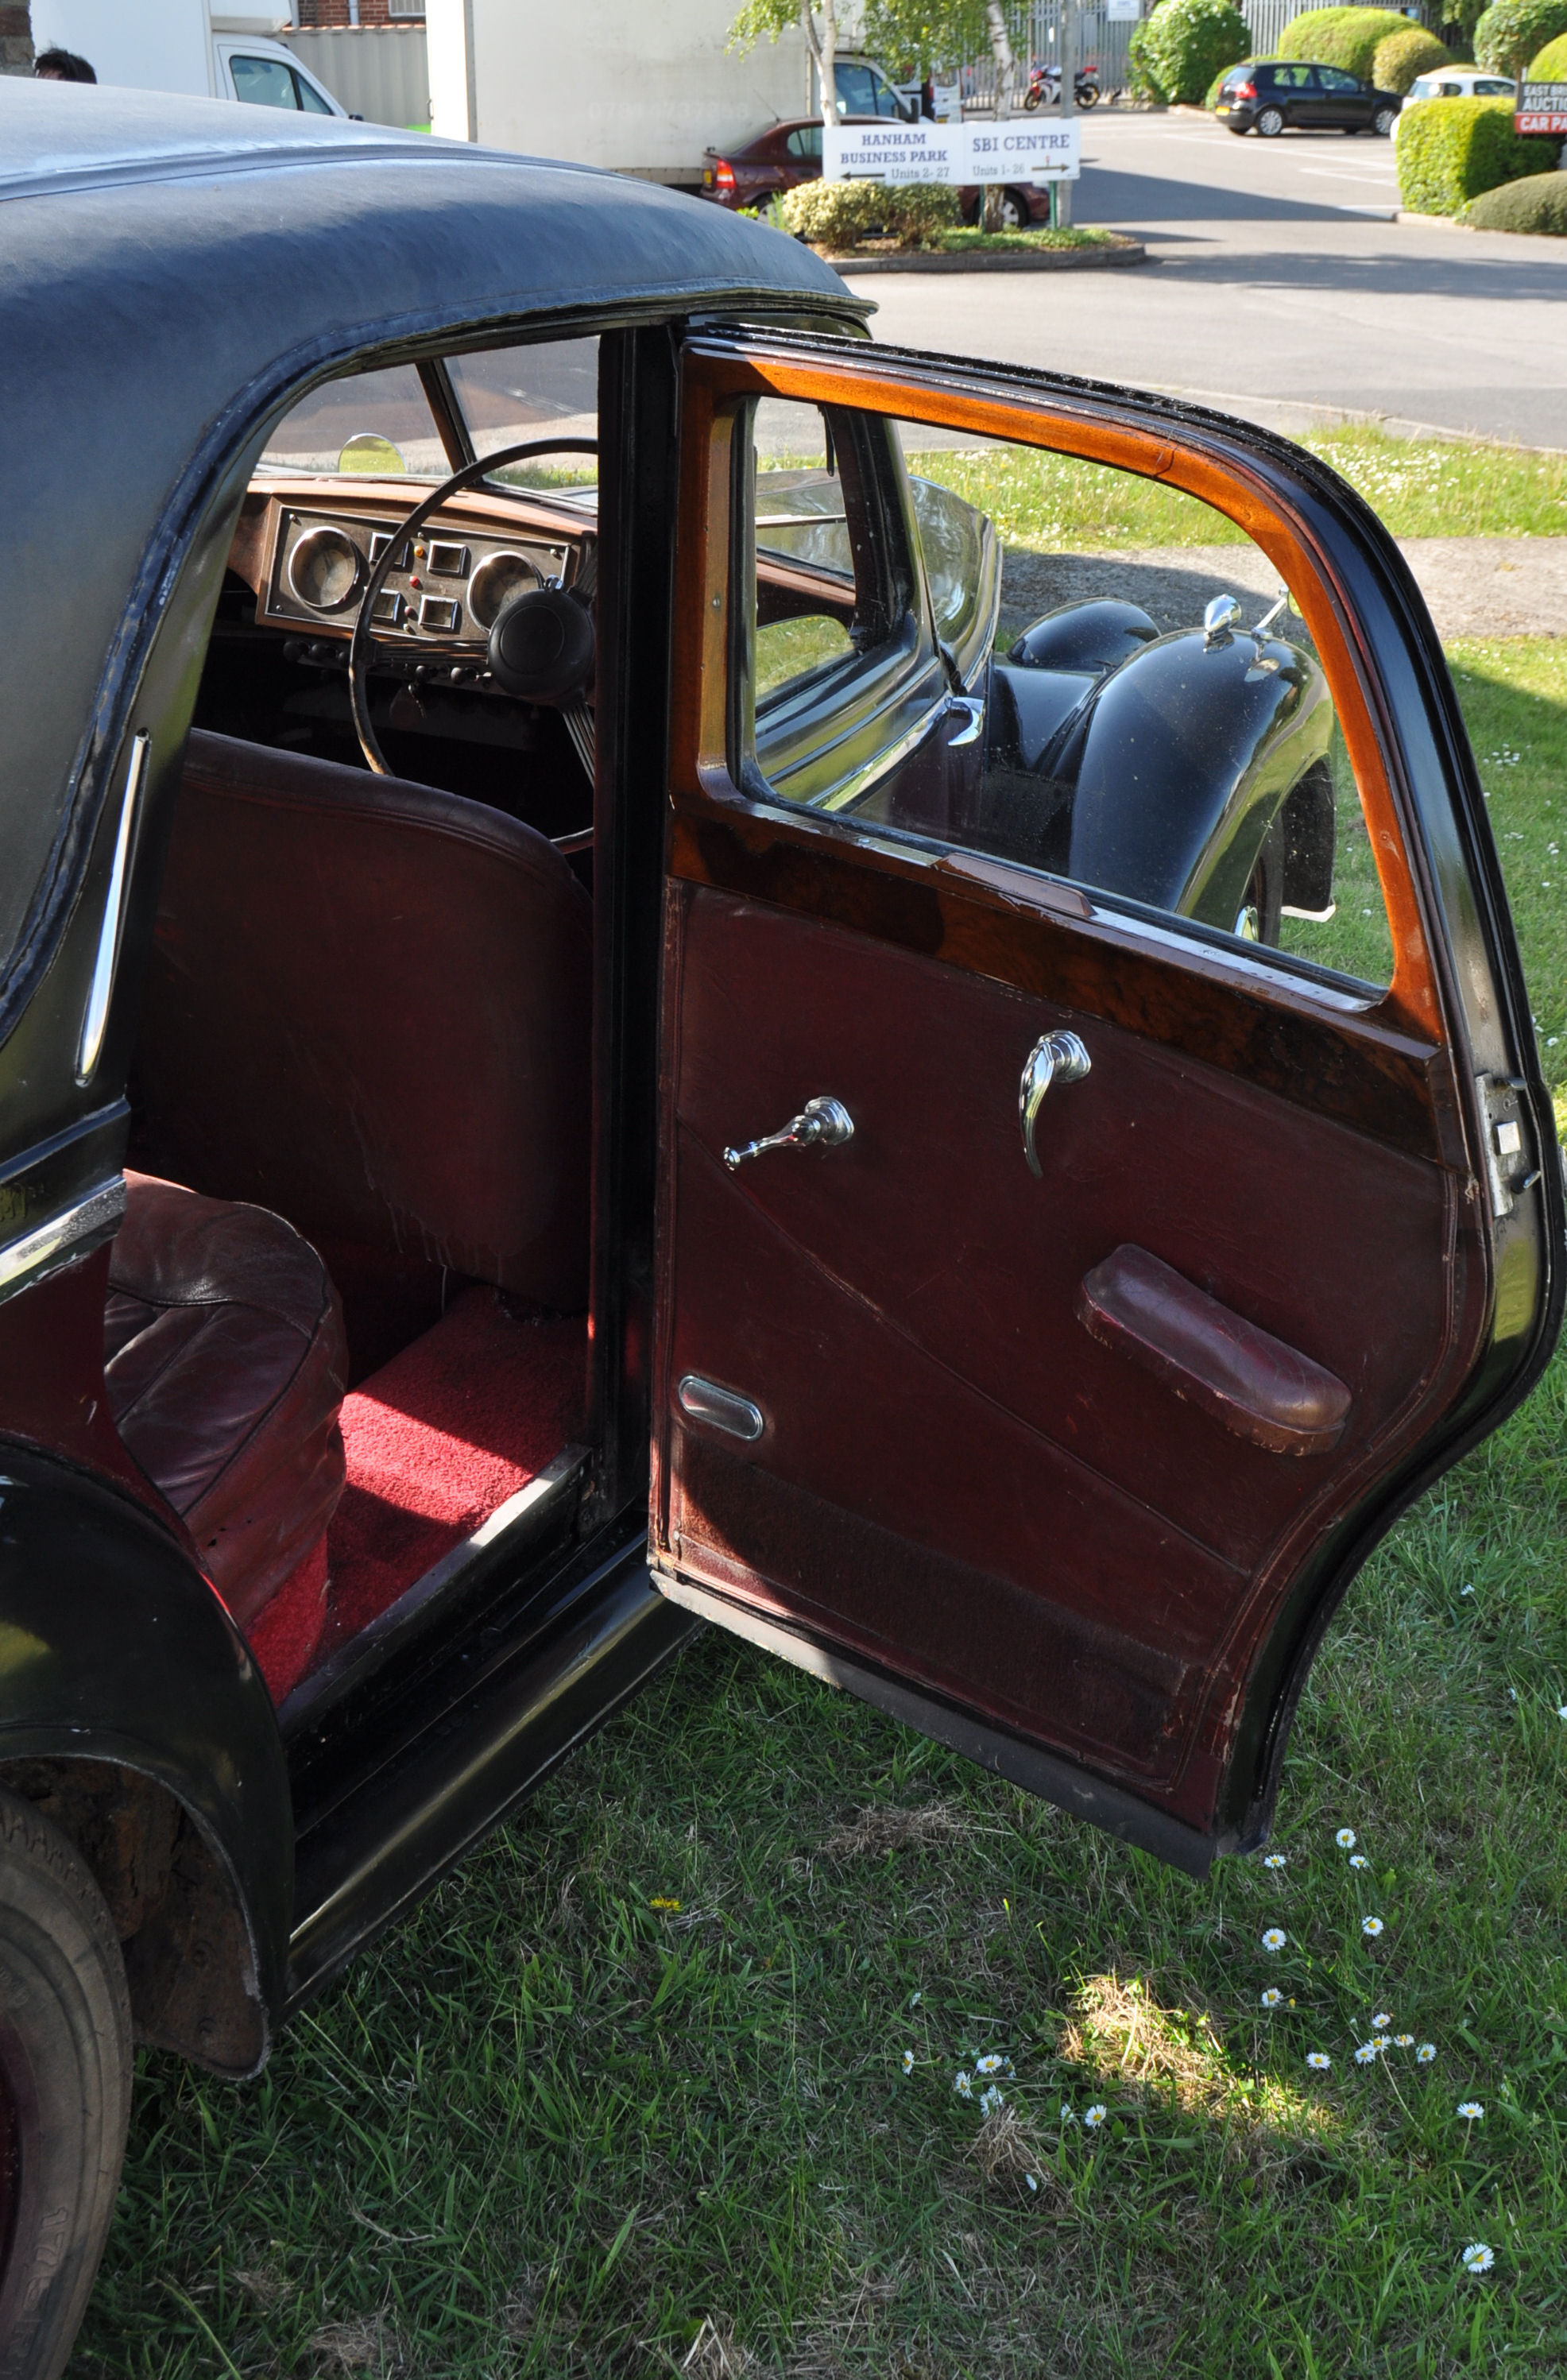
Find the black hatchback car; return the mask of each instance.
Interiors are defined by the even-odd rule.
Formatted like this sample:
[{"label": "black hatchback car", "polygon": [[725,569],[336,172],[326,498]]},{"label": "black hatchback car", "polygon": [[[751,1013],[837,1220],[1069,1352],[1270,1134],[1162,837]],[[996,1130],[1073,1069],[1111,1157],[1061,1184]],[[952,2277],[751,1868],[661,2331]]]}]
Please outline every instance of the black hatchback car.
[{"label": "black hatchback car", "polygon": [[1290,61],[1247,62],[1233,67],[1221,82],[1214,113],[1237,136],[1255,129],[1263,139],[1276,137],[1287,129],[1367,131],[1387,138],[1403,106],[1399,94],[1379,90],[1342,68],[1320,63]]},{"label": "black hatchback car", "polygon": [[[58,2380],[115,2207],[138,2039],[238,2081],[259,2071],[280,2028],[708,1621],[804,1668],[1190,1874],[1265,1840],[1295,1702],[1330,1614],[1397,1514],[1527,1391],[1560,1327],[1564,1214],[1552,1119],[1481,788],[1436,635],[1397,546],[1325,463],[1264,431],[1166,396],[876,344],[843,280],[796,241],[643,183],[369,126],[135,92],[16,82],[0,122],[0,2374]],[[1006,519],[1012,492],[1081,468],[1172,486],[1240,531],[1232,592],[1030,543]]]}]

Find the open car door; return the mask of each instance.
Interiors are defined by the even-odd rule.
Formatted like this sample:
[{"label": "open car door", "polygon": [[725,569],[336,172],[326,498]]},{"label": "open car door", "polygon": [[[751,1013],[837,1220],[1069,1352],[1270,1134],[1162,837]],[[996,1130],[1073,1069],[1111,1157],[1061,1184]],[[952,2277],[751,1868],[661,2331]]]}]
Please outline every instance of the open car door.
[{"label": "open car door", "polygon": [[[1513,941],[1473,760],[1433,629],[1397,549],[1332,472],[1285,442],[1210,413],[1044,375],[965,366],[856,342],[739,334],[699,337],[686,353],[662,1034],[662,1098],[651,1536],[663,1592],[1194,1873],[1265,1834],[1289,1718],[1325,1623],[1365,1555],[1415,1495],[1518,1401],[1549,1355],[1561,1307],[1561,1178]],[[1071,467],[1199,498],[1251,577],[1216,601],[1145,570],[1097,595],[1050,535],[1052,477]]]}]

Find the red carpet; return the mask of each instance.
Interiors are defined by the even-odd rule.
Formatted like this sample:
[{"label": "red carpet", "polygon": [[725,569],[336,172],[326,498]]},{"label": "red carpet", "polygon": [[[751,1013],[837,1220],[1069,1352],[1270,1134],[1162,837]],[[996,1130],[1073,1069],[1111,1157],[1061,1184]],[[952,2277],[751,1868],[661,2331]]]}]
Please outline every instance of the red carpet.
[{"label": "red carpet", "polygon": [[322,1658],[373,1620],[449,1550],[584,1432],[587,1358],[586,1318],[538,1321],[512,1318],[494,1291],[478,1286],[462,1293],[441,1321],[346,1397],[342,1411],[347,1483],[328,1536],[330,1572],[328,1610],[318,1658]]}]

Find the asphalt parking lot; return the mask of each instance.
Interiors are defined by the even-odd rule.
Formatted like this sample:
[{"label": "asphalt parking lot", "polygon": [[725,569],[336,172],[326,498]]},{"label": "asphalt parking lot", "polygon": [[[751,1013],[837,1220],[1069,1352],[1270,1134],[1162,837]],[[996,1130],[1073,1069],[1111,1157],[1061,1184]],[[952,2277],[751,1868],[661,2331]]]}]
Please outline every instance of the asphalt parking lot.
[{"label": "asphalt parking lot", "polygon": [[1075,220],[1130,231],[1146,241],[1154,263],[1124,273],[881,275],[860,285],[879,307],[873,330],[889,340],[1197,395],[1291,432],[1347,414],[1567,450],[1567,243],[1394,221],[1398,200],[1392,142],[1332,133],[1238,138],[1196,114],[1140,115],[1103,109],[1084,119],[1084,170],[1074,197]]}]

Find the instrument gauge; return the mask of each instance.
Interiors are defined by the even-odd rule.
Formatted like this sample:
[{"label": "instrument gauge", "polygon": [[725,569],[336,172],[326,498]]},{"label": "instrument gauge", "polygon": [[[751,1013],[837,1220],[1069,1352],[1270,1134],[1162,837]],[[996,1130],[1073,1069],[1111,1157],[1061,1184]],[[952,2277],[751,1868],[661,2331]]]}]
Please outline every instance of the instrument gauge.
[{"label": "instrument gauge", "polygon": [[509,551],[492,552],[479,564],[468,583],[466,599],[468,614],[477,626],[488,631],[507,601],[530,587],[543,584],[541,574],[524,553]]},{"label": "instrument gauge", "polygon": [[303,605],[317,612],[338,612],[350,602],[359,587],[364,570],[363,557],[353,540],[341,528],[323,524],[305,531],[294,545],[288,559],[287,573],[291,591]]}]

